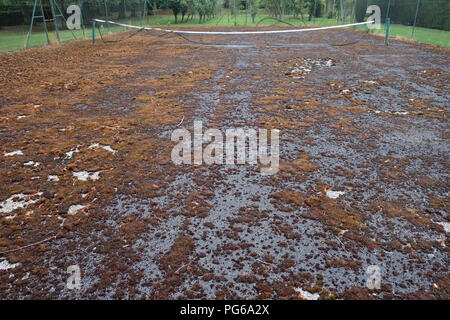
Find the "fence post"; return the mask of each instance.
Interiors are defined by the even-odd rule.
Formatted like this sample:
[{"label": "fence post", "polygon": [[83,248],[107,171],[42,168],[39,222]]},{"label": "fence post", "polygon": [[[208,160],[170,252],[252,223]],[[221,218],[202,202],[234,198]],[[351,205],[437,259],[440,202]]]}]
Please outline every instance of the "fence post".
[{"label": "fence post", "polygon": [[[27,48],[29,48],[31,36],[34,20],[35,13],[37,4],[37,1],[35,1],[33,8],[32,17],[31,21],[27,38],[26,47]],[[44,24],[45,26],[45,22],[44,20]]]},{"label": "fence post", "polygon": [[314,6],[313,19],[314,23],[315,22],[316,12],[316,10],[317,0],[314,0]]},{"label": "fence post", "polygon": [[390,8],[391,0],[389,0],[388,3],[387,11],[386,16],[386,18],[389,18],[389,14]]},{"label": "fence post", "polygon": [[245,9],[246,7],[246,11],[245,15],[246,13],[245,21],[246,27],[248,24],[248,19],[247,21],[248,17],[248,0],[246,0],[246,5]]},{"label": "fence post", "polygon": [[108,33],[111,33],[111,30],[109,20],[107,5],[107,1],[106,3],[107,0],[104,0],[104,4],[106,19],[108,21],[107,25],[108,23]]},{"label": "fence post", "polygon": [[420,0],[417,0],[417,4],[415,16],[414,21],[411,37],[412,38],[414,37],[414,33],[416,24],[417,17],[420,3]]},{"label": "fence post", "polygon": [[85,23],[83,16],[83,12],[81,2],[81,0],[78,0],[78,5],[80,9],[81,17],[80,16],[81,20],[81,23],[83,35],[83,38],[86,38],[85,27],[84,23]]},{"label": "fence post", "polygon": [[236,0],[234,0],[233,3],[234,20],[234,25],[237,26],[237,15],[236,10],[237,12]]},{"label": "fence post", "polygon": [[60,37],[56,13],[54,0],[50,0],[50,5],[51,13],[53,17],[53,19],[55,30],[57,37],[58,42],[61,42],[61,38]]},{"label": "fence post", "polygon": [[[170,25],[170,15],[169,11],[165,12],[167,13],[167,25]],[[166,0],[166,10],[170,9],[169,8],[168,0]]]},{"label": "fence post", "polygon": [[144,18],[147,13],[148,9],[147,8],[147,0],[144,0],[143,10],[142,13],[141,22],[141,26],[144,26]]},{"label": "fence post", "polygon": [[385,41],[385,45],[389,45],[389,36],[390,22],[390,18],[386,18],[386,32]]}]

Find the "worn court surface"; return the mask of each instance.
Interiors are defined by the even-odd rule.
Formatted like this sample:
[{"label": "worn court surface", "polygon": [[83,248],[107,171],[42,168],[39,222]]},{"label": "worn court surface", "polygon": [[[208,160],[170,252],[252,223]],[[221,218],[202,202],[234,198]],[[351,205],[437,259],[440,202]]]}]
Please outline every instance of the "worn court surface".
[{"label": "worn court surface", "polygon": [[[269,299],[340,298],[449,298],[448,242],[449,180],[449,51],[399,42],[384,46],[381,38],[343,30],[300,34],[232,38],[203,36],[191,39],[211,45],[200,45],[177,38],[157,38],[144,32],[124,42],[92,45],[87,41],[0,55],[0,252],[0,284],[0,298],[104,299],[117,298],[175,299],[180,298],[265,298]],[[172,131],[179,127],[192,131],[194,118],[223,131],[229,127],[280,128],[280,172],[273,176],[260,176],[259,166],[176,166],[170,161]],[[367,266],[378,265],[381,270],[381,290],[366,290]],[[80,291],[67,290],[68,266],[80,265],[82,280]]]}]

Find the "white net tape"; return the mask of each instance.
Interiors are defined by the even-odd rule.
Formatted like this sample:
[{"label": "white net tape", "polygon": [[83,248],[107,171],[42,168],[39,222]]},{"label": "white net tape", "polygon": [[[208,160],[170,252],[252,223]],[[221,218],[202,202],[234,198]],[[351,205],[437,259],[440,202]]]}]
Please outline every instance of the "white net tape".
[{"label": "white net tape", "polygon": [[217,35],[239,35],[262,34],[291,33],[313,31],[333,29],[341,28],[345,28],[354,26],[363,25],[373,24],[374,20],[370,21],[355,23],[340,25],[319,27],[313,28],[294,29],[278,30],[254,31],[203,31],[181,30],[173,30],[158,28],[147,27],[143,27],[103,20],[97,19],[93,19],[93,21],[101,23],[107,23],[125,27],[133,29],[137,29],[159,31],[170,33],[187,34],[194,34]]}]

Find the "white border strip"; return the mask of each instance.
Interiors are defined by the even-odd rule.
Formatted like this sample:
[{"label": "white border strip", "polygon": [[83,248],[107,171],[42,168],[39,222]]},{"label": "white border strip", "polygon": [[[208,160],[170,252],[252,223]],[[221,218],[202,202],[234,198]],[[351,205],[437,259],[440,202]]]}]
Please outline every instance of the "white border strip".
[{"label": "white border strip", "polygon": [[254,31],[227,31],[229,32],[221,31],[202,31],[180,30],[171,30],[159,28],[143,27],[119,23],[111,21],[107,21],[98,19],[93,19],[93,21],[103,23],[108,23],[125,27],[134,29],[153,30],[166,32],[170,33],[189,34],[199,34],[222,35],[233,35],[256,34],[267,34],[286,33],[290,33],[312,31],[332,29],[343,28],[354,26],[370,24],[374,24],[374,21],[368,21],[364,22],[341,25],[329,26],[314,28],[295,29],[281,30]]}]

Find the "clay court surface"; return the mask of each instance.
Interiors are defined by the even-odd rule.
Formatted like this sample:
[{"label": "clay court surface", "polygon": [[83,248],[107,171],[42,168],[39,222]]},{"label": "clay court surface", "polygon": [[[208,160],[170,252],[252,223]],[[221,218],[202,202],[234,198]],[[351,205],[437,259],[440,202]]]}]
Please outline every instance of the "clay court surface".
[{"label": "clay court surface", "polygon": [[[0,298],[101,299],[176,299],[181,298],[204,299],[355,299],[449,298],[448,242],[449,222],[449,85],[450,59],[449,50],[395,41],[387,48],[381,38],[350,30],[329,30],[302,34],[243,36],[191,36],[195,43],[176,37],[160,37],[144,32],[120,43],[108,43],[83,41],[0,55]],[[259,165],[173,165],[170,156],[175,143],[170,140],[173,130],[184,127],[192,132],[194,120],[202,120],[205,128],[264,128],[280,130],[280,171],[274,176],[261,176]],[[381,271],[381,289],[366,289],[367,266],[378,265]],[[81,290],[66,289],[69,265],[78,265],[81,270]],[[124,33],[107,38],[122,39]]]}]

